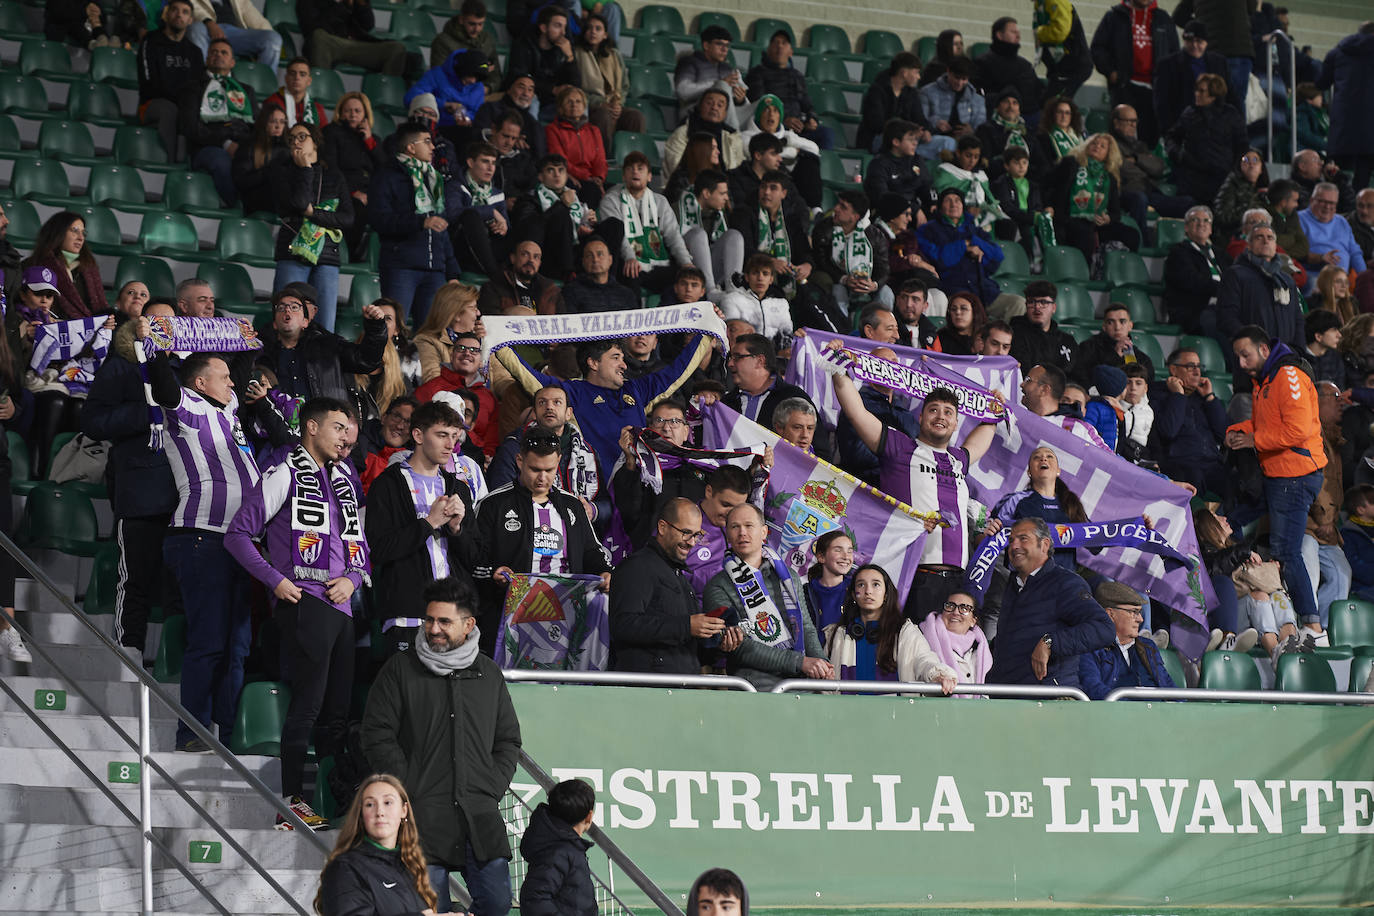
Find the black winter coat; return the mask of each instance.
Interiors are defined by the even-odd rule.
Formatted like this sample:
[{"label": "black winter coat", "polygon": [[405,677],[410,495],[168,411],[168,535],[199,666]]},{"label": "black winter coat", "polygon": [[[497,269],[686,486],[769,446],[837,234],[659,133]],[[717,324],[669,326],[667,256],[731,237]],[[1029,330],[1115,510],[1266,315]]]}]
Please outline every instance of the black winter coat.
[{"label": "black winter coat", "polygon": [[1219,100],[1200,108],[1192,104],[1183,111],[1176,123],[1165,131],[1165,147],[1175,165],[1175,174],[1181,192],[1198,200],[1213,201],[1222,182],[1249,146],[1244,119],[1238,110]]},{"label": "black winter coat", "polygon": [[314,31],[318,29],[330,34],[355,40],[377,40],[371,33],[375,26],[375,16],[368,0],[357,0],[349,5],[335,0],[296,0],[295,6],[301,33],[308,43]]},{"label": "black winter coat", "polygon": [[815,114],[814,107],[809,97],[805,77],[790,63],[784,67],[778,67],[765,59],[749,70],[744,79],[748,87],[747,96],[751,102],[757,102],[764,94],[772,94],[782,102],[786,117],[796,117],[804,119]]},{"label": "black winter coat", "polygon": [[[818,221],[813,229],[812,244],[812,256],[816,271],[825,274],[837,283],[847,273],[834,259],[831,249],[831,235],[835,226],[833,217],[827,217]],[[889,256],[889,239],[884,231],[871,223],[866,229],[854,231],[864,233],[872,249],[872,267],[869,278],[881,286],[886,283],[890,269]]]},{"label": "black winter coat", "polygon": [[1018,361],[1024,373],[1041,364],[1056,366],[1068,372],[1077,356],[1078,346],[1073,337],[1052,320],[1048,329],[1044,330],[1033,324],[1026,315],[1013,317],[1009,323],[1013,332],[1013,340],[1010,355]]},{"label": "black winter coat", "polygon": [[861,102],[861,122],[858,128],[856,145],[862,149],[873,151],[875,141],[881,140],[886,123],[893,118],[898,118],[928,127],[917,87],[904,87],[899,95],[894,95],[891,88],[892,73],[890,68],[880,73],[866,91]]},{"label": "black winter coat", "polygon": [[610,481],[615,503],[615,509],[621,520],[633,549],[645,548],[653,534],[654,520],[659,509],[674,498],[683,497],[698,505],[704,497],[706,471],[689,464],[663,470],[661,491],[657,494],[642,481],[639,471],[622,465]]},{"label": "black winter coat", "polygon": [[929,210],[935,201],[931,180],[922,167],[923,161],[919,156],[905,157],[895,157],[889,152],[882,152],[869,161],[862,188],[874,206],[884,193],[894,193],[911,202],[913,210]]},{"label": "black winter coat", "polygon": [[416,888],[413,878],[403,865],[398,850],[384,850],[362,839],[359,844],[331,861],[321,875],[321,913],[325,916],[413,916],[427,908]]},{"label": "black winter coat", "polygon": [[255,164],[251,141],[240,145],[232,161],[231,172],[234,183],[239,193],[244,212],[251,214],[257,212],[272,212],[276,211],[277,201],[273,189],[273,173],[291,161],[284,140],[274,143],[271,152],[264,164],[260,167]]},{"label": "black winter coat", "polygon": [[[401,164],[394,159],[373,176],[369,199],[368,218],[381,240],[380,263],[391,269],[443,271],[450,277],[456,277],[460,273],[449,233],[424,228],[424,219],[416,211],[414,201],[415,190],[413,181]],[[452,223],[460,209],[457,180],[445,179],[444,190],[443,217]]]},{"label": "black winter coat", "polygon": [[381,170],[386,161],[383,145],[380,141],[369,150],[361,133],[337,121],[323,127],[323,160],[342,174],[349,192],[369,193],[372,175]]},{"label": "black winter coat", "polygon": [[[350,341],[313,323],[307,326],[296,346],[307,379],[308,397],[327,396],[350,402],[351,379],[345,380],[346,375],[369,374],[380,366],[387,341],[385,320],[381,319],[365,319],[363,339],[359,342]],[[263,338],[264,346],[257,359],[276,370],[282,347],[275,334],[269,333]],[[245,390],[248,379],[249,360],[235,362],[234,384],[239,391]]]},{"label": "black winter coat", "polygon": [[[1108,84],[1113,88],[1131,81],[1133,66],[1133,9],[1129,4],[1117,3],[1107,9],[1098,25],[1091,42],[1091,52],[1096,70],[1110,79],[1112,74],[1116,73],[1116,82]],[[1177,52],[1180,46],[1178,32],[1173,19],[1162,7],[1155,7],[1150,25],[1152,73],[1162,59]]]},{"label": "black winter coat", "polygon": [[[1185,334],[1202,334],[1201,315],[1218,295],[1221,279],[1213,279],[1205,257],[1187,239],[1171,248],[1165,260],[1163,279],[1165,289],[1163,301],[1166,305],[1168,322],[1180,325]],[[1219,268],[1224,270],[1230,263],[1224,251],[1213,246],[1212,251]]]},{"label": "black winter coat", "polygon": [[1243,326],[1254,324],[1265,329],[1269,335],[1283,341],[1296,353],[1302,353],[1305,343],[1303,338],[1304,324],[1297,290],[1291,275],[1279,268],[1272,278],[1288,293],[1287,303],[1275,301],[1275,287],[1245,252],[1222,275],[1217,304],[1217,330],[1227,341]]},{"label": "black winter coat", "polygon": [[685,573],[686,567],[668,556],[656,542],[651,540],[645,547],[621,562],[612,574],[609,611],[611,670],[671,674],[698,674],[701,668],[697,640],[690,632],[690,616],[701,612],[701,602]]},{"label": "black winter coat", "polygon": [[489,657],[479,654],[470,666],[443,677],[431,673],[413,651],[393,656],[383,666],[369,694],[360,732],[364,754],[374,771],[395,774],[406,788],[420,831],[422,846],[429,863],[455,870],[466,863],[466,843],[471,842],[477,861],[512,857],[499,804],[513,777],[522,743],[519,723],[501,671]]},{"label": "black winter coat", "polygon": [[[976,59],[972,81],[977,88],[982,90],[988,100],[989,114],[995,107],[993,99],[1008,87],[1015,89],[1020,97],[1021,111],[1026,112],[1036,112],[1041,110],[1044,85],[1037,76],[1031,62],[1019,55],[1020,46],[994,39],[989,50]],[[992,155],[985,149],[985,155]]]},{"label": "black winter coat", "polygon": [[[1184,51],[1179,51],[1163,59],[1156,58],[1153,86],[1153,97],[1157,123],[1164,129],[1176,122],[1182,111],[1193,103],[1193,89],[1196,79],[1192,67],[1192,58]],[[1220,76],[1227,84],[1228,92],[1225,98],[1230,105],[1234,95],[1229,84],[1229,69],[1224,56],[1214,50],[1204,51],[1202,72]]]},{"label": "black winter coat", "polygon": [[[1077,686],[1079,682],[1079,656],[1113,644],[1116,630],[1107,614],[1093,598],[1087,582],[1067,568],[1050,560],[1026,582],[1026,586],[1018,594],[1016,575],[1009,576],[1001,606],[997,639],[994,644],[993,663],[986,678],[989,683]],[[1046,678],[1036,680],[1031,667],[1031,653],[1045,634],[1053,640]]]},{"label": "black winter coat", "polygon": [[186,36],[175,42],[161,30],[149,33],[138,47],[137,56],[140,104],[156,99],[178,102],[182,88],[188,81],[200,79],[205,72],[204,58],[200,51]]},{"label": "black winter coat", "polygon": [[[201,103],[211,77],[203,71],[198,78],[190,81],[182,91],[178,104],[178,130],[186,140],[190,155],[205,147],[220,147],[225,143],[231,141],[244,145],[251,145],[253,134],[253,122],[249,120],[234,120],[212,123],[204,122],[200,115]],[[255,95],[251,87],[244,86],[249,112],[257,111]]]},{"label": "black winter coat", "polygon": [[581,276],[574,277],[565,283],[562,291],[564,306],[567,312],[574,313],[621,310],[635,310],[641,307],[640,300],[635,292],[621,283],[612,275],[606,284],[596,284]]},{"label": "black winter coat", "polygon": [[[812,254],[809,236],[806,230],[804,218],[788,210],[785,203],[782,207],[784,224],[790,243],[790,261],[794,264],[812,263]],[[737,206],[731,211],[730,226],[740,232],[744,238],[746,255],[758,250],[759,242],[758,211],[757,194],[754,205]],[[734,200],[734,192],[731,188],[731,199]]]},{"label": "black winter coat", "polygon": [[[460,534],[454,536],[445,528],[436,533],[426,518],[418,516],[408,481],[400,464],[387,467],[374,481],[369,491],[365,518],[376,600],[373,615],[384,621],[393,618],[422,618],[425,605],[422,594],[424,587],[435,578],[428,551],[431,537],[442,538],[448,550],[451,575],[470,580],[468,570],[463,567],[465,526],[460,526]],[[458,495],[465,506],[465,521],[473,518],[473,498],[467,485],[450,472],[441,469],[445,495]]]},{"label": "black winter coat", "polygon": [[1039,182],[1028,176],[1029,183],[1026,208],[1020,207],[1011,175],[1004,173],[991,181],[990,186],[993,195],[1009,219],[1015,223],[1024,236],[1028,236],[1034,231],[1034,215],[1043,209],[1045,205]]},{"label": "black winter coat", "polygon": [[519,902],[520,916],[597,916],[596,894],[586,853],[594,844],[576,833],[572,826],[552,815],[547,803],[540,803],[532,814],[520,844],[520,851],[527,865],[527,872],[520,889]]},{"label": "black winter coat", "polygon": [[1165,466],[1182,465],[1212,465],[1222,462],[1220,444],[1223,440],[1228,423],[1225,407],[1219,398],[1205,399],[1197,393],[1186,395],[1169,391],[1165,382],[1157,382],[1151,388],[1149,398],[1156,417],[1150,435],[1150,447]]},{"label": "black winter coat", "polygon": [[1349,156],[1374,154],[1374,118],[1369,117],[1374,108],[1374,34],[1355,34],[1344,37],[1325,57],[1317,84],[1320,89],[1334,89],[1331,106],[1331,128],[1328,140],[1328,149],[1331,154]]},{"label": "black winter coat", "polygon": [[[351,227],[354,216],[351,197],[342,173],[322,162],[302,168],[289,159],[273,170],[273,188],[277,203],[277,212],[282,218],[276,241],[275,257],[276,261],[303,261],[288,251],[305,218],[304,213],[308,205],[315,208],[308,220],[318,226],[328,229],[344,230]],[[326,236],[317,263],[322,266],[336,266],[340,264],[339,243]],[[336,210],[331,211],[321,210],[318,205],[329,200],[337,200]]]},{"label": "black winter coat", "polygon": [[1209,39],[1209,48],[1227,57],[1251,57],[1254,53],[1250,32],[1250,13],[1252,4],[1237,2],[1233,0],[1180,0],[1171,13],[1173,21],[1185,26],[1192,19],[1200,20],[1207,28]]}]

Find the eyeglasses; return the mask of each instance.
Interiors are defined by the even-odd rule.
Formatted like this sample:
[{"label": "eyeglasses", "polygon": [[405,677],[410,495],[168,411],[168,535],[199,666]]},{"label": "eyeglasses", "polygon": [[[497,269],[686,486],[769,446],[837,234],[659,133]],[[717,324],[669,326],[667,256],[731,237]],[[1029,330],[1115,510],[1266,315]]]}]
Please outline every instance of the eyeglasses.
[{"label": "eyeglasses", "polygon": [[693,531],[682,528],[664,519],[664,523],[682,535],[688,541],[694,544],[700,542],[705,536],[705,531]]},{"label": "eyeglasses", "polygon": [[1310,202],[1314,205],[1332,206],[1333,207],[1337,206],[1338,201],[1335,199],[1324,197],[1313,197]]},{"label": "eyeglasses", "polygon": [[1056,300],[1053,298],[1030,298],[1026,300],[1027,306],[1035,305],[1040,306],[1050,306],[1054,305]]},{"label": "eyeglasses", "polygon": [[1131,616],[1143,617],[1143,611],[1141,607],[1117,606],[1111,606],[1109,609],[1121,612]]},{"label": "eyeglasses", "polygon": [[726,364],[728,364],[759,355],[761,354],[745,353],[729,353],[724,360]]},{"label": "eyeglasses", "polygon": [[273,310],[278,313],[286,313],[303,312],[304,308],[303,304],[299,302],[288,302],[282,301]]},{"label": "eyeglasses", "polygon": [[649,425],[652,426],[671,428],[688,425],[688,421],[680,417],[654,417],[649,420]]},{"label": "eyeglasses", "polygon": [[1241,162],[1245,164],[1260,164],[1262,160],[1256,156],[1247,155],[1247,156],[1242,157]]},{"label": "eyeglasses", "polygon": [[947,614],[953,617],[963,617],[972,616],[976,610],[975,606],[971,604],[957,603],[948,601],[943,604],[943,611]]},{"label": "eyeglasses", "polygon": [[455,345],[454,348],[455,353],[472,354],[480,354],[481,350],[481,346],[459,345]]}]

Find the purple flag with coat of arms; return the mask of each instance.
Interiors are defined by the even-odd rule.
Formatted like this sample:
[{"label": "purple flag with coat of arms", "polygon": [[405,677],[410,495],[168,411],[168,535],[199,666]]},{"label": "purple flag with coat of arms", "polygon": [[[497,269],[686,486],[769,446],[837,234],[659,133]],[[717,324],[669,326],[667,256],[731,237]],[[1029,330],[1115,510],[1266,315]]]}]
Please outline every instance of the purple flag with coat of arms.
[{"label": "purple flag with coat of arms", "polygon": [[600,589],[601,577],[593,575],[560,575],[516,574],[509,586],[497,641],[497,662],[503,668],[593,671],[607,670],[609,661],[609,628],[607,594]]}]

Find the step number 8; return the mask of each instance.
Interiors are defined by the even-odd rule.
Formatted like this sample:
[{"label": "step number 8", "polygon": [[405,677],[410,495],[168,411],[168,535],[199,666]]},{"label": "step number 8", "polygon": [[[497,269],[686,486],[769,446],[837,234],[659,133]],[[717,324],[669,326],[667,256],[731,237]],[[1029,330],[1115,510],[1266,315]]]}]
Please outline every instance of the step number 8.
[{"label": "step number 8", "polygon": [[41,711],[45,710],[60,711],[66,709],[67,699],[66,690],[36,690],[34,698],[34,708]]},{"label": "step number 8", "polygon": [[109,762],[107,781],[113,783],[129,783],[136,784],[140,782],[141,768],[138,762]]}]

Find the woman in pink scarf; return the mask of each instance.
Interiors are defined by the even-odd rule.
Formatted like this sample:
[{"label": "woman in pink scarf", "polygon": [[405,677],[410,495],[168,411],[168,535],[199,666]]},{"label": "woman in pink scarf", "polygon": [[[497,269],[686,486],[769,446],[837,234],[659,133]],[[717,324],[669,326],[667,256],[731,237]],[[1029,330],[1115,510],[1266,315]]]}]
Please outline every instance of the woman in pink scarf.
[{"label": "woman in pink scarf", "polygon": [[956,591],[949,596],[940,612],[932,612],[919,626],[931,647],[943,662],[959,672],[959,682],[983,684],[992,661],[987,638],[976,622],[977,606],[974,598],[968,592]]}]

